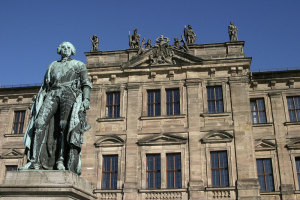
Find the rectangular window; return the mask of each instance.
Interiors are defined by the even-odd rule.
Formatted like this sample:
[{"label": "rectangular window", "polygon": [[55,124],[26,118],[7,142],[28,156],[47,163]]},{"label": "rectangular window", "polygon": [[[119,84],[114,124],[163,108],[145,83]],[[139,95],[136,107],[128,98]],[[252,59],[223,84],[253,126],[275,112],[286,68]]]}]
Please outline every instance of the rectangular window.
[{"label": "rectangular window", "polygon": [[17,171],[18,170],[18,166],[16,165],[6,165],[6,171]]},{"label": "rectangular window", "polygon": [[294,97],[287,97],[288,110],[289,112],[290,122],[300,122],[300,96],[296,96]]},{"label": "rectangular window", "polygon": [[148,110],[148,116],[160,116],[161,114],[161,108],[160,101],[161,99],[160,94],[160,90],[149,90],[147,91],[148,95],[148,101],[147,99]]},{"label": "rectangular window", "polygon": [[167,187],[170,188],[180,188],[182,187],[181,180],[181,154],[179,153],[170,153],[172,154],[167,154]]},{"label": "rectangular window", "polygon": [[208,112],[211,113],[220,113],[224,112],[223,104],[223,100],[222,87],[220,86],[216,86],[212,87],[207,87],[207,92],[208,108]]},{"label": "rectangular window", "polygon": [[107,118],[119,118],[120,116],[120,92],[108,92],[107,94],[106,92],[107,97],[106,104],[106,114]]},{"label": "rectangular window", "polygon": [[13,132],[15,134],[23,134],[24,123],[25,117],[25,112],[24,110],[22,111],[15,111],[14,114]]},{"label": "rectangular window", "polygon": [[298,181],[298,186],[300,189],[300,157],[297,157],[295,158],[296,164],[297,175]]},{"label": "rectangular window", "polygon": [[147,157],[147,184],[149,189],[160,189],[161,187],[161,165],[160,154],[148,154]]},{"label": "rectangular window", "polygon": [[102,176],[102,189],[117,189],[117,185],[118,167],[118,155],[105,155],[104,157],[103,155],[103,159]]},{"label": "rectangular window", "polygon": [[260,185],[260,191],[263,192],[269,192],[274,191],[274,185],[273,176],[271,159],[258,159],[256,160],[257,164],[258,177]]},{"label": "rectangular window", "polygon": [[252,123],[255,124],[266,123],[266,114],[264,100],[263,98],[258,98],[260,99],[251,99],[250,102],[252,117]]},{"label": "rectangular window", "polygon": [[166,90],[167,100],[166,102],[167,106],[167,115],[179,115],[180,113],[180,99],[179,90],[178,88],[176,89],[168,89]]},{"label": "rectangular window", "polygon": [[228,187],[229,185],[228,165],[227,151],[218,151],[216,152],[211,152],[211,164],[212,182],[212,186],[215,187]]}]

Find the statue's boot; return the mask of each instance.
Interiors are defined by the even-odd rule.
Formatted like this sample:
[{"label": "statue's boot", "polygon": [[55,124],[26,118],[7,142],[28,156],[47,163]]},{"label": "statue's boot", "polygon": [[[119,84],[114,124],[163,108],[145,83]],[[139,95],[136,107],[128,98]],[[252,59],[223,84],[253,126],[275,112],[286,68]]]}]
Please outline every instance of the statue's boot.
[{"label": "statue's boot", "polygon": [[61,132],[60,144],[59,157],[56,163],[56,166],[58,170],[65,170],[64,162],[64,158],[65,146],[64,134],[65,133]]},{"label": "statue's boot", "polygon": [[28,168],[32,169],[39,170],[41,166],[40,161],[41,146],[42,147],[44,133],[42,129],[36,129],[34,138],[33,153],[33,158],[31,162],[31,166]]}]

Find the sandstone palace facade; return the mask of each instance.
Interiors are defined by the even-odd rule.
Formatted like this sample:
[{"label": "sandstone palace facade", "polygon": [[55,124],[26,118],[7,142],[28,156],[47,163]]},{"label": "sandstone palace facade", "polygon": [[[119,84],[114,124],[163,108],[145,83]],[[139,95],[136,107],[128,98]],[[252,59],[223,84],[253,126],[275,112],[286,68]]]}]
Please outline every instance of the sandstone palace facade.
[{"label": "sandstone palace facade", "polygon": [[[114,51],[93,51],[85,53],[86,63],[93,86],[91,94],[91,108],[88,112],[88,119],[91,129],[84,134],[84,143],[82,147],[82,177],[93,183],[95,196],[102,200],[135,200],[151,200],[166,199],[179,200],[218,199],[222,200],[235,199],[300,199],[300,70],[261,72],[250,72],[251,58],[243,53],[244,41],[238,41],[210,44],[188,44],[184,47],[171,45],[166,37],[161,36],[153,46]],[[22,141],[25,130],[30,117],[30,110],[35,95],[39,89],[38,85],[24,87],[0,88],[0,179],[4,178],[6,171],[15,170],[26,163]]]}]

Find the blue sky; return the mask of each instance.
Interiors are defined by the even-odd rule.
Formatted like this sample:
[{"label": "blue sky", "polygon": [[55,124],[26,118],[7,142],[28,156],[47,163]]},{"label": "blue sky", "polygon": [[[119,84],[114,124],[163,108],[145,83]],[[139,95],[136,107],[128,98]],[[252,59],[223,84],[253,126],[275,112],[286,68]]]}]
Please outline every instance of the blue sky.
[{"label": "blue sky", "polygon": [[86,62],[84,52],[90,51],[91,47],[89,37],[96,33],[100,39],[99,49],[103,51],[128,49],[128,32],[137,27],[142,37],[148,38],[153,41],[162,34],[170,38],[179,37],[183,32],[184,25],[191,24],[197,35],[197,44],[218,43],[228,41],[227,25],[233,20],[239,29],[238,34],[239,40],[245,41],[245,55],[253,58],[251,71],[267,70],[290,69],[300,68],[300,1],[261,0],[236,1],[230,0],[196,0],[192,1],[160,0],[143,1],[119,0],[102,1],[98,0],[18,0],[0,0],[0,54],[1,64],[0,85],[40,83],[49,64],[60,57],[56,53],[56,48],[63,41],[70,41],[75,45],[77,52],[74,59]]}]

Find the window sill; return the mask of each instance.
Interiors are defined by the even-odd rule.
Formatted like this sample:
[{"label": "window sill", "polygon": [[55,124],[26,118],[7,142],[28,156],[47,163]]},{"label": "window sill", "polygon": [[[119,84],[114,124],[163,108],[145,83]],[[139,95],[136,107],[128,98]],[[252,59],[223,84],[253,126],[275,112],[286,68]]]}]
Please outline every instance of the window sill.
[{"label": "window sill", "polygon": [[167,119],[175,119],[180,118],[184,118],[187,116],[184,114],[180,114],[182,115],[172,115],[156,116],[144,116],[140,117],[140,120],[152,120]]},{"label": "window sill", "polygon": [[300,122],[285,122],[284,124],[285,126],[294,125],[300,125]]},{"label": "window sill", "polygon": [[94,189],[93,192],[96,193],[120,193],[123,191],[120,189],[110,189],[112,190],[106,189]]},{"label": "window sill", "polygon": [[205,190],[208,191],[224,191],[233,190],[237,189],[233,186],[230,186],[226,187],[206,187]]},{"label": "window sill", "polygon": [[260,192],[261,195],[280,195],[281,194],[280,191],[272,191],[268,192]]},{"label": "window sill", "polygon": [[185,192],[188,190],[185,188],[170,188],[168,189],[140,189],[138,190],[140,193],[144,193],[159,192]]},{"label": "window sill", "polygon": [[225,112],[221,113],[201,113],[200,116],[203,117],[218,117],[229,116],[232,114],[229,112]]},{"label": "window sill", "polygon": [[119,121],[123,121],[126,119],[124,117],[120,117],[118,118],[99,118],[95,121],[100,122],[108,122]]},{"label": "window sill", "polygon": [[11,133],[13,134],[5,134],[4,137],[24,137],[24,134],[15,134]]},{"label": "window sill", "polygon": [[272,123],[258,123],[256,124],[252,124],[253,127],[260,127],[271,126],[274,124]]}]

